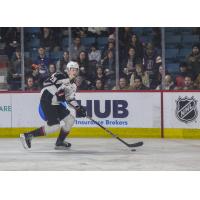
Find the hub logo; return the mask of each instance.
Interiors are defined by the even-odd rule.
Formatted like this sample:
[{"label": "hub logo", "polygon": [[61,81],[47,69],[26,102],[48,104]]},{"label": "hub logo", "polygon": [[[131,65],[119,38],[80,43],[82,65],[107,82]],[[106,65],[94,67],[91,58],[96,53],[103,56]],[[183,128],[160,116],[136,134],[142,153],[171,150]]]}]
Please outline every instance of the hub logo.
[{"label": "hub logo", "polygon": [[97,118],[105,118],[109,117],[116,118],[125,118],[127,117],[129,113],[127,109],[128,107],[128,102],[124,100],[105,100],[104,106],[103,107],[101,103],[100,105],[100,100],[86,100],[86,103],[81,103],[80,99],[78,102],[83,106],[85,107],[88,116],[92,117],[93,112]]},{"label": "hub logo", "polygon": [[176,99],[176,117],[181,121],[185,123],[188,123],[193,121],[197,118],[198,114],[197,107],[197,100],[192,97],[190,98],[186,96],[186,97],[183,98],[179,97],[177,101]]}]

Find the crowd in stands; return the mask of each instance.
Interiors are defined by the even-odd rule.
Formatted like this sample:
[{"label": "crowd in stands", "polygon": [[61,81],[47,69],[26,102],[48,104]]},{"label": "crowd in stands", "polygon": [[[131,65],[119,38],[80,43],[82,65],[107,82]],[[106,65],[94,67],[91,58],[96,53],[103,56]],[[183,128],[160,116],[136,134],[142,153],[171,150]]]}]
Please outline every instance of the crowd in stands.
[{"label": "crowd in stands", "polygon": [[[115,44],[116,37],[115,28],[94,27],[84,28],[72,28],[72,43],[69,50],[69,35],[68,28],[51,28],[43,27],[28,32],[28,28],[24,28],[25,60],[25,70],[26,90],[31,91],[40,90],[43,86],[43,81],[57,71],[65,73],[66,64],[71,60],[77,61],[80,68],[80,73],[76,80],[78,90],[158,90],[162,89],[167,90],[189,90],[200,89],[200,48],[199,44],[194,44],[191,48],[191,53],[186,57],[184,62],[179,63],[179,73],[175,74],[170,73],[162,66],[161,49],[161,32],[160,28],[151,28],[150,36],[138,33],[137,29],[129,27],[119,28],[119,79],[116,86],[116,61],[115,57],[116,53]],[[9,90],[21,90],[21,82],[22,78],[21,65],[20,38],[20,28],[0,28],[0,44],[4,44],[0,50],[0,54],[4,54],[8,56],[9,60],[7,80]],[[143,38],[148,38],[145,42]]]}]

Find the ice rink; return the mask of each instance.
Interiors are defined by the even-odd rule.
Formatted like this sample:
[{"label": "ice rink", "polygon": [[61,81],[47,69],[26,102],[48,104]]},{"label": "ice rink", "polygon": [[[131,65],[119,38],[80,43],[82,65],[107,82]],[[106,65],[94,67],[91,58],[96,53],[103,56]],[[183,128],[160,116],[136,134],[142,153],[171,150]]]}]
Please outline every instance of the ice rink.
[{"label": "ice rink", "polygon": [[200,170],[200,140],[181,140],[163,139],[123,139],[130,143],[143,140],[144,142],[144,146],[138,147],[136,152],[133,152],[128,148],[115,139],[96,139],[70,138],[69,140],[72,144],[72,148],[67,151],[63,151],[54,150],[54,146],[55,138],[38,138],[33,140],[31,150],[27,150],[23,149],[20,140],[15,138],[16,139],[0,139],[0,170],[29,170],[33,171],[44,170],[46,171],[51,170],[55,171],[62,170],[68,171],[79,170],[87,170],[91,171],[96,170],[122,170],[126,171],[135,170]]}]

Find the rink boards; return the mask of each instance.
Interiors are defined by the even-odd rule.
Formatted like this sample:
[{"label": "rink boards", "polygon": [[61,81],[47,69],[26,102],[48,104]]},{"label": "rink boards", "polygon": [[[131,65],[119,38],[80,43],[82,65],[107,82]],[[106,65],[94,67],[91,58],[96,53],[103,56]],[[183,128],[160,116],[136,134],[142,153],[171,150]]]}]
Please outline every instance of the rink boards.
[{"label": "rink boards", "polygon": [[[200,95],[198,91],[186,92],[178,91],[174,92],[154,91],[139,92],[131,91],[124,92],[114,91],[108,92],[85,92],[77,93],[77,97],[76,97],[87,110],[87,114],[112,131],[122,137],[141,137],[158,138],[162,137],[171,138],[200,138],[200,132],[199,127]],[[39,114],[38,109],[40,94],[38,93],[5,93],[0,93],[0,137],[18,137],[20,133],[42,126],[44,123]],[[70,135],[72,137],[110,137],[107,133],[100,128],[99,128],[89,120],[85,118],[76,118],[75,124]],[[50,134],[50,137],[55,137],[58,133]],[[74,111],[70,107],[71,112],[75,115]]]}]

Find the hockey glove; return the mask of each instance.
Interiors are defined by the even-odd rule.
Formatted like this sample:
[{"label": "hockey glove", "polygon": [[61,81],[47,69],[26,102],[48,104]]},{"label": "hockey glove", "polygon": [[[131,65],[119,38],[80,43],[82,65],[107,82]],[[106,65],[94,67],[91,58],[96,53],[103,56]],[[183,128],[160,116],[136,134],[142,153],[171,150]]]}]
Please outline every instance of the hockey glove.
[{"label": "hockey glove", "polygon": [[76,110],[77,114],[77,117],[86,117],[86,111],[84,107],[82,106],[77,106],[79,107],[75,107],[77,108]]},{"label": "hockey glove", "polygon": [[64,90],[58,90],[60,91],[56,92],[56,96],[58,101],[60,101],[64,102],[65,100],[65,94]]}]

